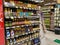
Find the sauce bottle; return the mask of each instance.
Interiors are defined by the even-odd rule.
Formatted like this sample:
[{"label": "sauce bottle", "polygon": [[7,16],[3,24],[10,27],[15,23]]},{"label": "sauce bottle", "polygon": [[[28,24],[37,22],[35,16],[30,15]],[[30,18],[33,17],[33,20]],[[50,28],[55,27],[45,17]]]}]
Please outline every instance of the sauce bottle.
[{"label": "sauce bottle", "polygon": [[15,31],[11,30],[11,38],[14,38],[14,32]]},{"label": "sauce bottle", "polygon": [[10,31],[8,30],[6,30],[6,38],[10,38]]}]

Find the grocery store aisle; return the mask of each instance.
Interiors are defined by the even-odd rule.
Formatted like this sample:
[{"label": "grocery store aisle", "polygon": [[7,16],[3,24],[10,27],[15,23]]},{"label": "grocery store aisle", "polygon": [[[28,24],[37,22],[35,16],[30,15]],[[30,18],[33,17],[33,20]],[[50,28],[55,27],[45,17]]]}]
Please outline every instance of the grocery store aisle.
[{"label": "grocery store aisle", "polygon": [[42,45],[45,45],[43,44],[48,45],[60,45],[60,44],[59,44],[53,41],[56,39],[59,39],[60,41],[60,35],[53,34],[55,33],[53,32],[47,31],[47,33],[46,33],[44,38],[42,39],[43,43]]}]

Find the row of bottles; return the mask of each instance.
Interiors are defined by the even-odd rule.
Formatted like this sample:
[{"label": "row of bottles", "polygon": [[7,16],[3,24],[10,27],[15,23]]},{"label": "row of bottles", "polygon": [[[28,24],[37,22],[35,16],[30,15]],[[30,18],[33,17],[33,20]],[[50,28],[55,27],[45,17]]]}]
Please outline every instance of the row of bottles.
[{"label": "row of bottles", "polygon": [[23,1],[11,0],[8,1],[8,0],[3,1],[5,2],[4,5],[7,6],[17,6],[22,8],[23,6],[24,10],[26,8],[27,9],[28,8],[39,9],[37,8],[38,6],[39,5],[35,5],[34,3],[32,4],[27,2],[23,3],[25,2]]},{"label": "row of bottles", "polygon": [[40,42],[39,37],[39,33],[37,32],[35,33],[34,33],[22,36],[16,38],[15,36],[15,38],[7,39],[6,41],[6,45],[13,45],[18,44],[23,45],[27,44],[25,45],[33,45]]},{"label": "row of bottles", "polygon": [[30,11],[26,10],[18,9],[6,8],[5,9],[5,17],[8,16],[17,16],[15,17],[22,16],[29,16],[34,15],[34,11]]},{"label": "row of bottles", "polygon": [[27,25],[33,25],[35,22],[35,24],[39,24],[40,22],[39,23],[38,19],[34,20],[29,20],[25,18],[16,18],[12,19],[8,18],[10,19],[5,19],[5,26],[7,27],[16,26]]},{"label": "row of bottles", "polygon": [[39,26],[38,25],[34,25],[32,26],[25,26],[23,27],[15,26],[15,28],[6,29],[6,37],[9,38],[13,37],[13,38],[17,36],[19,36],[23,34],[30,33],[28,32],[38,31],[39,30]]}]

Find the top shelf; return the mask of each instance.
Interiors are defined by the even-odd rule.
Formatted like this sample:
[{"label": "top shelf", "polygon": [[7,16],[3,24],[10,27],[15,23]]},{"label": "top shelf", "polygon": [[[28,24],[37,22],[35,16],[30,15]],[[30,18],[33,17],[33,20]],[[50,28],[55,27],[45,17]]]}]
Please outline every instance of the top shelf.
[{"label": "top shelf", "polygon": [[35,1],[31,0],[14,0],[16,1],[20,1],[33,4],[41,4],[39,3],[44,1],[40,1],[34,0]]},{"label": "top shelf", "polygon": [[[40,10],[37,8],[38,7],[38,5],[33,5],[28,3],[28,4],[26,4],[25,3],[23,4],[23,3],[19,5],[17,5],[19,3],[15,2],[16,3],[4,2],[4,6],[5,8],[20,8],[20,9],[26,9],[26,10],[34,10],[34,11]],[[21,1],[22,2],[22,1]],[[24,6],[23,6],[24,5]],[[30,5],[30,6],[29,5]],[[34,6],[34,7],[33,7]]]}]

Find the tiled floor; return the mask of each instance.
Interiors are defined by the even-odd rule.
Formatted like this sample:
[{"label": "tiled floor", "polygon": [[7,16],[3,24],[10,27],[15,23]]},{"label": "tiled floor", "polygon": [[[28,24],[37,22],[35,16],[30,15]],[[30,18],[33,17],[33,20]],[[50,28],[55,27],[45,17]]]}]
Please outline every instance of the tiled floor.
[{"label": "tiled floor", "polygon": [[55,39],[59,39],[60,41],[60,35],[53,34],[55,33],[53,32],[47,31],[47,33],[45,35],[44,39],[42,39],[43,44],[41,45],[60,45],[60,44],[54,42]]}]

